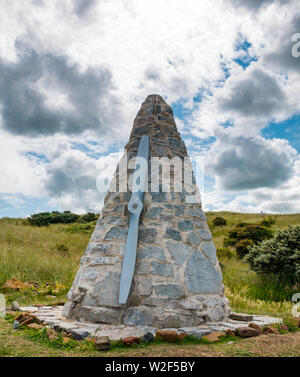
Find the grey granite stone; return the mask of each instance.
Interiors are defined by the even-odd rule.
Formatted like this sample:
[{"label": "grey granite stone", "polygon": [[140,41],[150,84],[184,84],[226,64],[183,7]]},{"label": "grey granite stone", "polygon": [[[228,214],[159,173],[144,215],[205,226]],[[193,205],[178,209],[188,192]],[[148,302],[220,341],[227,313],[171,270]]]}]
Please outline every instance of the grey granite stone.
[{"label": "grey granite stone", "polygon": [[160,207],[154,207],[150,208],[147,212],[145,216],[145,218],[152,219],[153,219],[153,220],[158,218],[158,216],[160,216],[162,212],[162,208]]},{"label": "grey granite stone", "polygon": [[150,274],[156,275],[167,276],[171,277],[175,275],[174,274],[173,267],[169,264],[165,264],[156,262],[152,262],[150,268]]},{"label": "grey granite stone", "polygon": [[151,326],[152,324],[152,316],[146,311],[139,308],[129,308],[126,312],[123,319],[124,323],[125,324],[131,326]]},{"label": "grey granite stone", "polygon": [[180,232],[175,229],[170,228],[166,228],[166,231],[164,237],[167,238],[172,239],[176,241],[181,241],[181,237]]},{"label": "grey granite stone", "polygon": [[201,209],[202,208],[196,207],[192,207],[192,208],[188,210],[187,215],[190,216],[191,216],[202,219],[202,220],[206,221],[206,217],[204,213]]},{"label": "grey granite stone", "polygon": [[209,334],[212,333],[212,330],[203,328],[195,327],[180,327],[179,330],[193,337],[200,339],[204,336]]},{"label": "grey granite stone", "polygon": [[211,240],[212,238],[211,232],[207,230],[203,229],[199,229],[198,231],[197,229],[197,232],[201,239],[206,240]]},{"label": "grey granite stone", "polygon": [[90,260],[88,264],[89,266],[102,265],[111,265],[115,264],[120,260],[119,257],[94,257],[94,258]]},{"label": "grey granite stone", "polygon": [[107,222],[110,224],[121,225],[123,224],[123,220],[122,217],[118,216],[112,216],[108,218]]},{"label": "grey granite stone", "polygon": [[178,299],[184,296],[184,293],[181,287],[181,286],[173,284],[167,284],[163,285],[164,284],[156,286],[153,288],[158,296],[168,297],[172,299]]},{"label": "grey granite stone", "polygon": [[177,265],[182,265],[185,261],[190,252],[191,248],[188,246],[184,244],[177,242],[167,241],[166,244],[167,248],[170,253],[172,258]]},{"label": "grey granite stone", "polygon": [[143,280],[138,282],[137,285],[137,290],[139,294],[139,295],[144,296],[150,296],[152,292],[152,280],[149,278]]},{"label": "grey granite stone", "polygon": [[193,293],[220,293],[221,287],[222,278],[220,274],[208,260],[197,249],[188,260],[186,266],[184,278],[185,278],[185,283],[188,290]]},{"label": "grey granite stone", "polygon": [[94,267],[89,267],[84,269],[81,276],[82,280],[95,280],[97,276],[97,269]]},{"label": "grey granite stone", "polygon": [[174,206],[175,210],[175,215],[176,217],[183,216],[184,216],[184,214],[185,206],[183,205],[176,205]]},{"label": "grey granite stone", "polygon": [[192,221],[188,220],[180,220],[178,223],[178,229],[181,231],[189,231],[193,230],[193,225]]},{"label": "grey granite stone", "polygon": [[110,254],[112,249],[112,244],[106,243],[98,243],[90,242],[86,250],[86,254],[100,253],[104,255]]},{"label": "grey granite stone", "polygon": [[200,244],[200,239],[195,232],[190,232],[188,236],[188,241],[191,245],[196,246]]},{"label": "grey granite stone", "polygon": [[201,243],[201,249],[207,256],[213,264],[215,264],[217,260],[216,251],[215,245],[214,245],[213,241],[206,241]]},{"label": "grey granite stone", "polygon": [[167,201],[167,193],[165,192],[151,192],[152,200],[154,202],[162,203]]},{"label": "grey granite stone", "polygon": [[123,228],[118,226],[114,226],[106,233],[105,240],[109,240],[122,239],[126,237],[127,235],[128,230],[127,228]]},{"label": "grey granite stone", "polygon": [[166,258],[164,250],[162,248],[154,246],[148,246],[143,248],[138,252],[137,257],[139,259],[155,259],[162,262],[166,261]]},{"label": "grey granite stone", "polygon": [[157,230],[154,228],[142,228],[140,229],[139,230],[138,241],[141,243],[154,243],[156,239],[157,234]]},{"label": "grey granite stone", "polygon": [[139,262],[136,267],[135,272],[136,273],[142,275],[144,275],[148,273],[149,263],[148,263],[144,261],[143,262]]},{"label": "grey granite stone", "polygon": [[94,297],[97,303],[97,306],[119,307],[120,305],[118,301],[119,294],[120,280],[120,273],[110,271],[105,275],[104,279],[95,284],[92,297]]}]

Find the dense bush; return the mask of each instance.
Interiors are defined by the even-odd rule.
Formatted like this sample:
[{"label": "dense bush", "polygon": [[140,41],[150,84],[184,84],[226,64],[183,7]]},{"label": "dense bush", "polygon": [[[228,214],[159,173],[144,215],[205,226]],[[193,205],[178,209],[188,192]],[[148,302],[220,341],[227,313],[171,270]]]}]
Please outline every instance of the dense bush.
[{"label": "dense bush", "polygon": [[271,239],[274,235],[273,231],[267,228],[257,224],[239,223],[232,230],[228,232],[228,236],[224,240],[224,247],[231,246],[236,248],[237,255],[242,259],[248,252],[248,247],[255,244],[256,245],[266,239]]},{"label": "dense bush", "polygon": [[272,276],[281,283],[292,286],[300,283],[300,226],[291,226],[278,231],[273,239],[263,241],[260,245],[256,245],[250,248],[248,254],[245,259],[247,260],[253,270],[264,275]]},{"label": "dense bush", "polygon": [[254,224],[251,225],[247,224],[237,224],[240,226],[237,226],[230,231],[229,231],[228,235],[228,239],[229,245],[235,245],[241,240],[246,239],[251,240],[256,244],[266,239],[269,239],[273,237],[273,231],[260,225]]},{"label": "dense bush", "polygon": [[31,225],[40,226],[46,226],[49,224],[57,224],[72,223],[76,221],[79,217],[78,215],[74,214],[69,211],[65,211],[62,213],[55,211],[51,212],[42,212],[44,213],[35,214],[29,217],[28,220]]},{"label": "dense bush", "polygon": [[265,226],[266,227],[271,227],[271,226],[276,224],[277,221],[276,218],[269,216],[269,217],[264,219],[261,221],[261,225]]},{"label": "dense bush", "polygon": [[98,215],[97,215],[94,213],[89,212],[89,213],[82,216],[81,215],[80,222],[85,223],[86,223],[94,221],[98,219]]},{"label": "dense bush", "polygon": [[249,251],[249,247],[255,245],[254,241],[250,239],[242,239],[237,243],[235,247],[236,247],[236,252],[238,257],[242,259],[245,255],[247,255]]},{"label": "dense bush", "polygon": [[222,217],[216,217],[213,221],[213,225],[216,226],[223,226],[227,224],[227,220]]}]

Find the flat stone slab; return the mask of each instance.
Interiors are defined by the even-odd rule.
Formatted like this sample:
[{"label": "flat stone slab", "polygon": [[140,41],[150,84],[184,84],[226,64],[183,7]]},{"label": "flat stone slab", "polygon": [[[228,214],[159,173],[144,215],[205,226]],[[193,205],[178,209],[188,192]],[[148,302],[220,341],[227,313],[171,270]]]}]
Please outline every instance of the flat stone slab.
[{"label": "flat stone slab", "polygon": [[[76,339],[81,340],[88,336],[107,336],[112,340],[119,340],[119,339],[133,336],[140,337],[149,332],[155,335],[157,328],[148,326],[132,326],[118,325],[98,324],[87,322],[69,319],[62,316],[62,311],[63,307],[42,307],[38,308],[33,306],[34,307],[21,307],[19,311],[32,313],[43,323],[47,324],[52,328],[59,331],[65,331],[71,334]],[[179,333],[185,333],[200,339],[204,336],[216,331],[225,331],[229,329],[234,330],[239,327],[244,327],[249,325],[249,321],[235,320],[231,318],[228,318],[220,322],[208,322],[199,326],[193,327],[188,327],[161,329],[162,330],[169,330],[176,331]],[[254,315],[252,321],[260,326],[275,323],[282,323],[282,319],[274,317]]]}]

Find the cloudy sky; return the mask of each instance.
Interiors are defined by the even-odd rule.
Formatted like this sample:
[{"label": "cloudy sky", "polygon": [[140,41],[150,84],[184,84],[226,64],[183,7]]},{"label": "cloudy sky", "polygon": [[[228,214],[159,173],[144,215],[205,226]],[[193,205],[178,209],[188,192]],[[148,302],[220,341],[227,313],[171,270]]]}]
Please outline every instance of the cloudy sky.
[{"label": "cloudy sky", "polygon": [[292,213],[300,212],[300,58],[292,57],[293,35],[300,32],[300,13],[299,0],[150,0],[0,0],[0,216],[19,217],[46,210],[71,210],[78,213],[101,210],[103,195],[96,190],[96,176],[112,173],[119,159],[119,152],[127,142],[135,115],[146,96],[153,93],[161,94],[173,107],[178,127],[192,157],[200,156],[205,162],[205,188],[202,196],[205,209],[249,212]]}]

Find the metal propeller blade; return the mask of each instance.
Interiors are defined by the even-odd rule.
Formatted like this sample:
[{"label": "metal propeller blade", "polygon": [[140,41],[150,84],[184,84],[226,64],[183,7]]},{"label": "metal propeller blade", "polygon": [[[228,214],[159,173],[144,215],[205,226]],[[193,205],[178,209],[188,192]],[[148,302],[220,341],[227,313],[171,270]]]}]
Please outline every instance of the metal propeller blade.
[{"label": "metal propeller blade", "polygon": [[149,136],[145,135],[141,139],[138,150],[137,157],[133,179],[132,195],[128,204],[128,209],[130,213],[130,217],[128,233],[125,248],[120,282],[119,299],[119,304],[126,304],[130,290],[135,267],[138,236],[139,217],[143,208],[143,199],[145,187],[148,179],[148,166],[149,144]]}]

